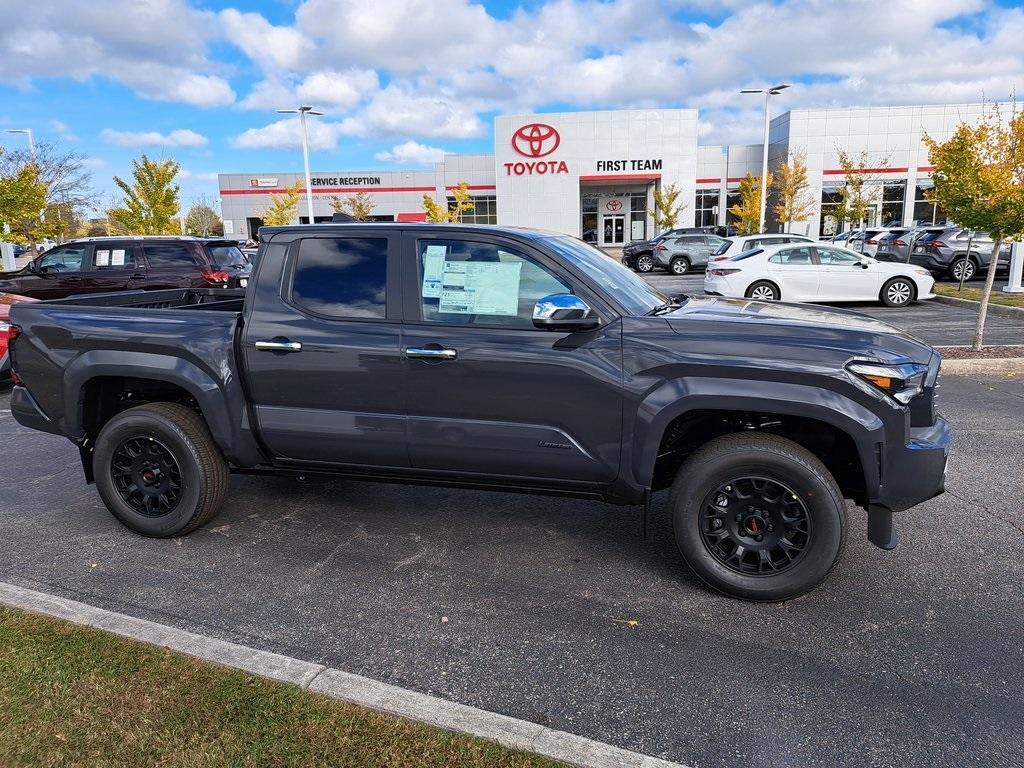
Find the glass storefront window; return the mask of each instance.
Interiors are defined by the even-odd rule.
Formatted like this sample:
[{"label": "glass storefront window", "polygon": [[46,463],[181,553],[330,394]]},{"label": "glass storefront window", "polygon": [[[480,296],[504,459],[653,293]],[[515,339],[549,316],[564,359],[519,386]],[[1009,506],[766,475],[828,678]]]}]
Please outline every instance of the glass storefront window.
[{"label": "glass storefront window", "polygon": [[[497,224],[496,207],[496,196],[491,196],[481,196],[472,198],[472,202],[474,207],[472,211],[465,211],[460,214],[460,223],[475,224]],[[455,205],[455,198],[449,195],[447,199],[449,209]]]},{"label": "glass storefront window", "polygon": [[598,244],[598,216],[595,210],[591,212],[584,212],[582,215],[582,234],[581,239],[588,243],[594,244]]},{"label": "glass storefront window", "polygon": [[906,181],[886,182],[883,188],[880,223],[884,226],[900,226],[903,220],[903,216],[906,187]]},{"label": "glass storefront window", "polygon": [[839,222],[835,212],[835,206],[841,202],[841,193],[838,188],[823,188],[821,196],[821,218],[819,236],[824,237],[830,237],[841,231],[841,227],[845,227],[845,222]]},{"label": "glass storefront window", "polygon": [[943,224],[947,222],[947,214],[936,204],[931,202],[926,199],[926,194],[931,191],[933,185],[929,184],[920,184],[916,186],[913,219],[915,224]]},{"label": "glass storefront window", "polygon": [[718,190],[697,190],[695,197],[695,226],[713,226],[717,224],[717,209],[719,201],[719,194]]},{"label": "glass storefront window", "polygon": [[727,224],[734,224],[740,219],[731,210],[734,206],[738,206],[741,201],[738,189],[734,190],[729,190],[727,193]]}]

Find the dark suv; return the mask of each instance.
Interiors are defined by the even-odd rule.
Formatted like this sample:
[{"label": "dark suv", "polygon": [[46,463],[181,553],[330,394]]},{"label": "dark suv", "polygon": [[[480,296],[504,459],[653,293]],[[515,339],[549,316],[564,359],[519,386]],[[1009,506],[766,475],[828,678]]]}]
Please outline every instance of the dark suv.
[{"label": "dark suv", "polygon": [[[987,270],[993,254],[994,242],[987,234],[968,230],[960,227],[947,227],[941,231],[920,240],[914,244],[910,259],[911,263],[926,268],[938,277],[947,277],[951,279],[969,281],[979,274]],[[1009,265],[1009,243],[1004,243],[997,265],[997,270],[1002,271],[1007,270]]]},{"label": "dark suv", "polygon": [[247,286],[251,266],[234,241],[204,239],[189,237],[138,236],[133,237],[85,238],[62,244],[42,254],[19,271],[0,274],[0,291],[44,299],[64,298],[73,295],[128,290],[146,290],[213,287],[236,288]]}]

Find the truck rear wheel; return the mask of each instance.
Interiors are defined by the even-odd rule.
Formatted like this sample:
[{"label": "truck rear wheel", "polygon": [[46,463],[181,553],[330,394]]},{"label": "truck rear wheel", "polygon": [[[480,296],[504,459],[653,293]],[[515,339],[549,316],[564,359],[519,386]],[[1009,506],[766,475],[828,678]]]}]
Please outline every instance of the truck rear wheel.
[{"label": "truck rear wheel", "polygon": [[846,527],[844,497],[827,469],[812,453],[788,439],[764,433],[729,434],[713,440],[690,456],[680,469],[672,487],[668,512],[675,543],[687,566],[707,585],[726,594],[754,601],[781,601],[805,594],[824,580],[837,563],[845,545]]},{"label": "truck rear wheel", "polygon": [[118,414],[103,427],[96,442],[93,458],[94,475],[101,498],[112,514],[127,527],[142,535],[163,538],[184,535],[212,519],[223,503],[230,481],[228,467],[202,419],[191,409],[175,403],[152,403],[131,408]]}]

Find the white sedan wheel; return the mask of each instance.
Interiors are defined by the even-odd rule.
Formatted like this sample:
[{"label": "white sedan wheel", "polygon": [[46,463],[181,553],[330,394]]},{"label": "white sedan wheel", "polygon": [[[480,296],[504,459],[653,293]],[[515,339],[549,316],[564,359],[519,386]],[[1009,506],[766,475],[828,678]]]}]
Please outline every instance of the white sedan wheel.
[{"label": "white sedan wheel", "polygon": [[909,280],[905,278],[896,278],[888,282],[883,290],[883,303],[891,307],[900,307],[910,303],[913,297],[913,288]]},{"label": "white sedan wheel", "polygon": [[754,287],[750,293],[750,298],[761,301],[772,301],[776,300],[775,290],[769,285],[762,284]]}]

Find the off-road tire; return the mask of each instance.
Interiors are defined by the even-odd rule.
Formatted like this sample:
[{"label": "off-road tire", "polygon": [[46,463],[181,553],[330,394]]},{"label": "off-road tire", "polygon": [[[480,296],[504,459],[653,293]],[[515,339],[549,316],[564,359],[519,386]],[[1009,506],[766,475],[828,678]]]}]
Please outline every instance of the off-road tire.
[{"label": "off-road tire", "polygon": [[[209,522],[222,506],[230,484],[230,473],[226,462],[202,418],[188,407],[174,403],[151,403],[131,408],[118,414],[103,427],[96,441],[93,457],[93,468],[98,490],[105,505],[122,524],[141,535],[162,538],[181,536]],[[122,496],[115,484],[111,469],[111,460],[117,448],[132,437],[151,438],[160,442],[172,455],[181,473],[181,496],[172,510],[160,516],[147,516],[134,509]]]}]

